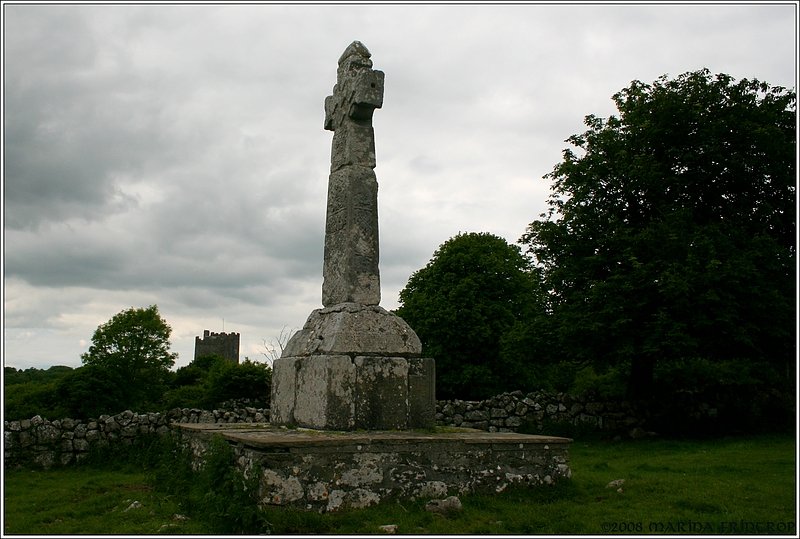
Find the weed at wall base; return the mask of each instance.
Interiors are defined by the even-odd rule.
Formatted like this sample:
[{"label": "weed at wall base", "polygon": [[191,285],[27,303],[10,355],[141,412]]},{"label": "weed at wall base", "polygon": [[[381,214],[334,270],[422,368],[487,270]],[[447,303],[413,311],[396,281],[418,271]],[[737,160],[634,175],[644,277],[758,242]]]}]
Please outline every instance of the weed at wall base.
[{"label": "weed at wall base", "polygon": [[230,445],[221,437],[215,436],[212,440],[199,469],[193,469],[191,454],[178,437],[165,437],[159,461],[154,466],[152,478],[154,489],[179,497],[182,510],[192,517],[205,522],[214,534],[263,533],[268,530],[268,524],[258,506],[258,483],[261,470],[253,470],[248,479],[235,467],[235,454]]}]

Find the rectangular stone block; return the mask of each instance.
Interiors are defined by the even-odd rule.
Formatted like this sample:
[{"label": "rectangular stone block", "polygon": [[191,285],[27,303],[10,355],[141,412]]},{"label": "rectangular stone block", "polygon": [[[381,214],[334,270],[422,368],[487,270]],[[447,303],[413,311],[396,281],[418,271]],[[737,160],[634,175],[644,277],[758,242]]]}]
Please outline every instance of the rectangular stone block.
[{"label": "rectangular stone block", "polygon": [[355,387],[357,375],[353,361],[349,356],[326,356],[329,371],[328,376],[326,422],[331,429],[342,430],[349,430],[355,428]]},{"label": "rectangular stone block", "polygon": [[290,424],[294,423],[293,414],[295,403],[296,369],[296,364],[297,358],[288,357],[276,359],[273,363],[273,367],[271,387],[271,398],[270,409],[271,421],[277,424]]},{"label": "rectangular stone block", "polygon": [[326,425],[328,386],[329,373],[326,356],[312,356],[304,358],[300,358],[296,360],[299,366],[297,370],[296,392],[294,412],[294,420],[299,425],[305,426]]},{"label": "rectangular stone block", "polygon": [[353,362],[348,356],[329,356],[322,355],[294,358],[296,369],[295,400],[291,423],[301,426],[339,430],[353,429],[354,405],[353,391],[356,377]]},{"label": "rectangular stone block", "polygon": [[432,428],[435,424],[436,403],[435,398],[435,361],[431,358],[413,358],[409,360],[408,391],[408,423],[410,428]]},{"label": "rectangular stone block", "polygon": [[287,425],[330,430],[397,430],[432,427],[435,421],[434,362],[429,358],[412,358],[377,356],[319,355],[282,357],[274,363],[272,392],[271,423],[278,425]]},{"label": "rectangular stone block", "polygon": [[400,429],[407,428],[408,415],[408,361],[404,358],[370,357],[359,356],[355,358],[356,376],[356,423],[360,428],[375,429]]}]

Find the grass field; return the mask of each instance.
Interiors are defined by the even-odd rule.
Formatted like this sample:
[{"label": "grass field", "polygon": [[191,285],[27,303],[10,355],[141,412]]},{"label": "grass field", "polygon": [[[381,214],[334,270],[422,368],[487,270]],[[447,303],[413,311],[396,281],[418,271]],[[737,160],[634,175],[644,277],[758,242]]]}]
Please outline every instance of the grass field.
[{"label": "grass field", "polygon": [[[177,500],[154,491],[146,474],[128,469],[118,470],[81,466],[42,471],[38,470],[7,470],[5,478],[4,534],[100,534],[204,533],[205,529],[200,522],[182,519]],[[142,506],[128,509],[136,501]]]},{"label": "grass field", "polygon": [[[649,440],[616,442],[576,441],[571,447],[572,480],[554,487],[533,490],[517,489],[491,496],[462,496],[464,511],[445,517],[425,512],[424,500],[391,502],[363,510],[322,515],[273,507],[265,511],[266,530],[274,534],[316,533],[337,534],[380,534],[382,525],[396,524],[398,534],[694,534],[796,534],[795,439],[790,436],[764,436],[749,438],[694,441]],[[148,474],[127,467],[117,470],[85,466],[46,471],[8,470],[5,476],[5,534],[142,534],[165,533],[190,534],[214,533],[199,515],[188,515],[188,521],[173,516],[182,514],[178,497],[153,490]],[[620,491],[605,486],[616,479],[625,479]],[[124,511],[136,500],[142,507]]]}]

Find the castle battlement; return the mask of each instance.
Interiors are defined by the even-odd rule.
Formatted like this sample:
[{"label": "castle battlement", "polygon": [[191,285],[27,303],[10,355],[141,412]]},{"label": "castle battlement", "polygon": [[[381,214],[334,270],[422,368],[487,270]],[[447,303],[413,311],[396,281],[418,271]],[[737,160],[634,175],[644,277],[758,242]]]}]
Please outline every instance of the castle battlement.
[{"label": "castle battlement", "polygon": [[204,330],[203,338],[196,335],[194,359],[205,356],[218,355],[237,364],[239,363],[239,356],[240,334],[235,332],[227,333],[223,332],[219,333]]}]

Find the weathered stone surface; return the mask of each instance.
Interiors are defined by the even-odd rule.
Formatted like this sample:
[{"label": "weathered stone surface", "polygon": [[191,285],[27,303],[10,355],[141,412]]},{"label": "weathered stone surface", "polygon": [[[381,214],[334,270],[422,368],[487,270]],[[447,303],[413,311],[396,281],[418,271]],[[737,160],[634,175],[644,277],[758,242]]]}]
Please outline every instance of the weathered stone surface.
[{"label": "weathered stone surface", "polygon": [[51,424],[45,423],[38,427],[36,434],[37,434],[37,441],[41,444],[48,444],[54,442],[60,438],[60,430]]},{"label": "weathered stone surface", "polygon": [[417,494],[423,498],[433,498],[446,496],[448,491],[448,484],[442,481],[428,481],[421,484]]},{"label": "weathered stone surface", "polygon": [[345,430],[352,428],[354,424],[355,406],[353,399],[353,390],[355,383],[355,368],[349,356],[312,356],[293,358],[280,358],[274,362],[273,367],[271,421],[276,424],[308,426],[326,425],[326,428]]},{"label": "weathered stone surface", "polygon": [[412,423],[417,427],[428,428],[435,426],[436,403],[435,390],[435,361],[431,358],[417,358],[409,360],[408,383],[408,413]]},{"label": "weathered stone surface", "polygon": [[205,424],[177,425],[184,435],[182,438],[192,451],[197,462],[202,459],[203,449],[216,434],[229,442],[237,456],[236,463],[244,473],[257,468],[267,471],[261,477],[262,504],[287,505],[324,512],[363,507],[398,497],[427,498],[474,492],[497,493],[513,485],[541,487],[569,478],[568,453],[569,439],[508,433],[487,433],[463,429],[456,431],[360,431],[348,433],[300,429],[285,429],[256,425],[234,428]]},{"label": "weathered stone surface", "polygon": [[89,443],[86,439],[80,438],[73,440],[73,446],[75,451],[85,452],[89,450]]},{"label": "weathered stone surface", "polygon": [[311,426],[324,425],[328,428],[342,430],[353,428],[355,407],[353,399],[356,374],[352,360],[347,356],[312,356],[298,359],[296,366],[297,372],[297,388],[292,422],[301,425]]},{"label": "weathered stone surface", "polygon": [[455,512],[460,512],[463,508],[462,504],[459,498],[455,496],[450,496],[444,499],[432,500],[425,505],[426,511],[442,514],[454,513]]},{"label": "weathered stone surface", "polygon": [[596,396],[576,395],[541,391],[525,395],[521,392],[514,392],[497,395],[486,400],[473,402],[456,400],[438,402],[436,412],[436,424],[441,425],[466,426],[494,430],[517,430],[523,427],[537,429],[542,432],[547,422],[567,424],[610,432],[624,432],[629,436],[633,435],[631,429],[644,427],[645,423],[643,418],[630,403],[615,401],[596,401]]},{"label": "weathered stone surface", "polygon": [[[372,139],[371,130],[371,122],[374,109],[383,107],[384,72],[372,69],[371,55],[364,45],[356,41],[347,48],[338,61],[337,78],[332,95],[325,98],[325,116],[324,129],[336,132],[355,127],[370,128],[369,138]],[[369,141],[365,140],[359,148],[360,154],[354,164],[370,166],[370,160],[374,161],[374,146],[370,146]]]},{"label": "weathered stone surface", "polygon": [[277,472],[271,469],[265,469],[262,473],[261,483],[262,489],[262,503],[273,505],[284,505],[302,499],[305,493],[297,477]]},{"label": "weathered stone surface", "polygon": [[329,181],[325,237],[322,298],[323,306],[329,306],[349,302],[367,305],[378,305],[380,301],[379,255],[377,201],[378,185],[372,168],[360,166],[347,166],[330,174]]},{"label": "weathered stone surface", "polygon": [[357,372],[356,392],[355,423],[377,429],[400,429],[407,428],[409,423],[408,414],[408,361],[404,358],[366,357],[355,357],[355,365]]},{"label": "weathered stone surface", "polygon": [[271,384],[271,398],[270,407],[271,421],[276,424],[291,424],[293,421],[293,412],[295,404],[295,391],[297,376],[297,371],[296,362],[301,358],[295,357],[283,357],[273,361],[273,366]]},{"label": "weathered stone surface", "polygon": [[312,428],[340,430],[369,429],[398,429],[432,427],[435,413],[435,396],[433,392],[433,360],[429,358],[413,358],[366,356],[328,355],[313,355],[302,357],[279,358],[273,365],[271,423],[279,425],[294,425]]},{"label": "weathered stone surface", "polygon": [[333,93],[325,99],[325,129],[335,131],[332,144],[325,240],[322,303],[327,307],[342,303],[353,302],[368,305],[379,305],[380,297],[377,198],[377,184],[373,170],[376,165],[374,135],[371,122],[374,109],[382,107],[384,73],[373,69],[369,51],[359,42],[353,42],[340,57]]},{"label": "weathered stone surface", "polygon": [[308,356],[314,354],[335,355],[340,354],[412,357],[421,355],[422,345],[416,334],[404,320],[379,306],[370,306],[353,303],[344,303],[332,307],[314,310],[301,330],[295,333],[284,349],[282,357]]}]

